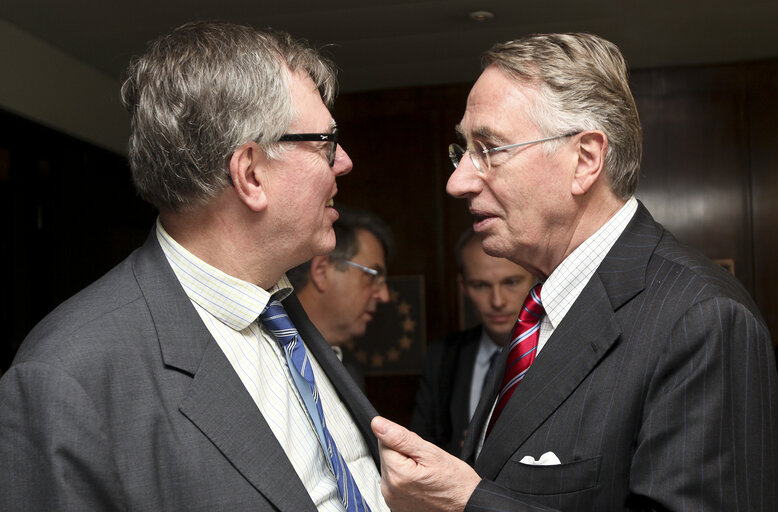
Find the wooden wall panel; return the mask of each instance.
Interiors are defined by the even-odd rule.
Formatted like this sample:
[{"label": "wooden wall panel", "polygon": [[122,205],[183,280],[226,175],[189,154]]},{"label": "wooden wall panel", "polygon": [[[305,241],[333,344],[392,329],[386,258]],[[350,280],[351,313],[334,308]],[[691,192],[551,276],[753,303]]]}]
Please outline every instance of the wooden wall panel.
[{"label": "wooden wall panel", "polygon": [[372,211],[382,217],[391,227],[396,240],[396,251],[389,270],[394,275],[421,275],[425,276],[426,322],[428,338],[440,337],[456,327],[455,284],[456,267],[452,250],[451,233],[460,227],[448,224],[448,211],[458,208],[466,212],[465,201],[455,201],[446,195],[445,187],[451,168],[447,153],[447,145],[454,140],[454,127],[463,113],[468,86],[396,90],[344,95],[337,100],[334,114],[341,132],[342,144],[354,162],[353,172],[339,180],[339,193],[335,200]]},{"label": "wooden wall panel", "polygon": [[[465,201],[456,201],[445,194],[445,185],[451,170],[446,148],[454,139],[454,125],[461,119],[469,86],[460,86],[394,90],[342,95],[337,101],[334,114],[341,133],[342,144],[354,162],[353,172],[339,180],[339,191],[336,201],[366,209],[379,215],[391,226],[396,242],[395,256],[389,263],[389,272],[394,275],[423,275],[425,284],[426,340],[440,337],[457,328],[456,305],[456,267],[453,251],[456,234],[467,226]],[[409,423],[419,375],[366,375],[366,393],[381,414],[405,425]],[[461,214],[452,226],[450,212],[459,210]],[[369,343],[368,339],[360,339],[359,343]]]},{"label": "wooden wall panel", "polygon": [[669,229],[682,241],[697,248],[711,259],[734,258],[736,275],[752,292],[753,286],[751,217],[749,209],[748,147],[747,126],[744,114],[744,89],[743,68],[736,66],[710,68],[665,70],[640,72],[633,74],[634,91],[644,131],[644,155],[638,194],[657,220]]},{"label": "wooden wall panel", "polygon": [[761,308],[772,334],[774,343],[778,346],[778,63],[762,63],[751,67],[748,71],[748,107],[746,112],[750,130],[749,134],[751,194],[753,215],[754,279],[753,294]]}]

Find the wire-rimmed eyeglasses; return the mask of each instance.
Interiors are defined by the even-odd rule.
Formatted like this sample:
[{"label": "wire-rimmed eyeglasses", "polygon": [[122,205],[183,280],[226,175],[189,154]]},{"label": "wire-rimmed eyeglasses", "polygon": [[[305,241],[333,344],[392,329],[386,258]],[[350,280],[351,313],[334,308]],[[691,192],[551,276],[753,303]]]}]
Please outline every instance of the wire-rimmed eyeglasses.
[{"label": "wire-rimmed eyeglasses", "polygon": [[455,143],[449,145],[449,156],[454,167],[456,169],[465,153],[469,153],[472,162],[477,171],[482,175],[487,173],[491,170],[490,153],[526,146],[576,135],[582,132],[579,131],[564,134],[531,141],[512,144],[492,148],[488,148],[480,141],[472,141],[468,143],[466,149]]},{"label": "wire-rimmed eyeglasses", "polygon": [[317,142],[319,141],[328,143],[327,152],[328,161],[331,168],[334,165],[338,141],[338,130],[336,126],[331,133],[307,133],[285,134],[278,139],[279,142]]},{"label": "wire-rimmed eyeglasses", "polygon": [[344,260],[345,263],[358,269],[362,271],[367,274],[370,278],[370,282],[373,287],[379,288],[383,286],[386,282],[386,273],[384,269],[374,269],[360,264],[350,260]]}]

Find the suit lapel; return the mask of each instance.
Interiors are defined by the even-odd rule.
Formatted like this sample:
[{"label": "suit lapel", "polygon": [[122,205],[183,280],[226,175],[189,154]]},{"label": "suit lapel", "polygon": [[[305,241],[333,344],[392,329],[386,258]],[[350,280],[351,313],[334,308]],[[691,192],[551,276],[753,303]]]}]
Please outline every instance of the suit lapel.
[{"label": "suit lapel", "polygon": [[363,436],[377,466],[380,465],[377,441],[369,426],[372,418],[378,414],[354,381],[334,352],[315,327],[310,321],[296,295],[292,294],[282,302],[290,318],[305,342],[306,346],[324,371],[352,417]]},{"label": "suit lapel", "polygon": [[[479,474],[486,478],[494,478],[506,462],[519,448],[560,406],[591,372],[612,346],[618,341],[621,331],[615,316],[616,311],[643,290],[648,261],[659,240],[662,230],[653,220],[643,205],[639,203],[637,212],[565,317],[557,328],[516,390],[494,427],[474,465]],[[493,381],[490,400],[482,400],[476,413],[479,434],[483,427],[497,392],[497,386]],[[463,456],[472,462],[477,437],[469,435]],[[504,365],[508,353],[504,350],[499,362]]]},{"label": "suit lapel", "polygon": [[204,433],[258,491],[281,510],[295,511],[302,510],[315,511],[314,507],[307,492],[272,431],[220,348],[215,342],[208,344],[188,395],[180,406],[181,412]]},{"label": "suit lapel", "polygon": [[135,274],[149,307],[157,333],[164,364],[193,376],[192,384],[179,409],[219,450],[252,485],[280,510],[296,511],[301,510],[316,511],[308,494],[269,426],[226,357],[210,334],[186,295],[157,242],[154,229],[139,252],[135,265]]},{"label": "suit lapel", "polygon": [[614,320],[612,310],[600,282],[595,276],[575,303],[586,306],[571,309],[549,340],[516,390],[501,414],[476,461],[475,468],[479,474],[487,478],[493,478],[509,458],[546,419],[557,409],[588,375],[618,337],[620,330]]}]

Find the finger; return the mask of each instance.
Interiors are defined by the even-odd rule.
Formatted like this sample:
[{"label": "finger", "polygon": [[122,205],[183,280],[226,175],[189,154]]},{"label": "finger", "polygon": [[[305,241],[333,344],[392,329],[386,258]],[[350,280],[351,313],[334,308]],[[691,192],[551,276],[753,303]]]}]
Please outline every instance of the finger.
[{"label": "finger", "polygon": [[381,445],[387,448],[411,458],[413,454],[417,451],[420,438],[400,425],[380,416],[376,416],[372,421],[371,426]]}]

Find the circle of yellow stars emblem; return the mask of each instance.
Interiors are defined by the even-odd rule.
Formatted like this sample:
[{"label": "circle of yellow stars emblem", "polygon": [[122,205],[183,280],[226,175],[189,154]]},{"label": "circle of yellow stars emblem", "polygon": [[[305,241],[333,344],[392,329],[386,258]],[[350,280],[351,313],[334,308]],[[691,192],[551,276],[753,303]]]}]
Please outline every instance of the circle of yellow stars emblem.
[{"label": "circle of yellow stars emblem", "polygon": [[391,343],[389,347],[385,349],[373,347],[371,351],[371,344],[367,342],[356,343],[352,340],[347,343],[346,347],[351,350],[356,360],[360,365],[374,369],[381,369],[388,363],[398,362],[404,351],[408,351],[412,347],[417,323],[412,317],[411,305],[401,297],[395,289],[390,288],[390,304],[393,304],[399,321],[400,331],[399,337]]}]

